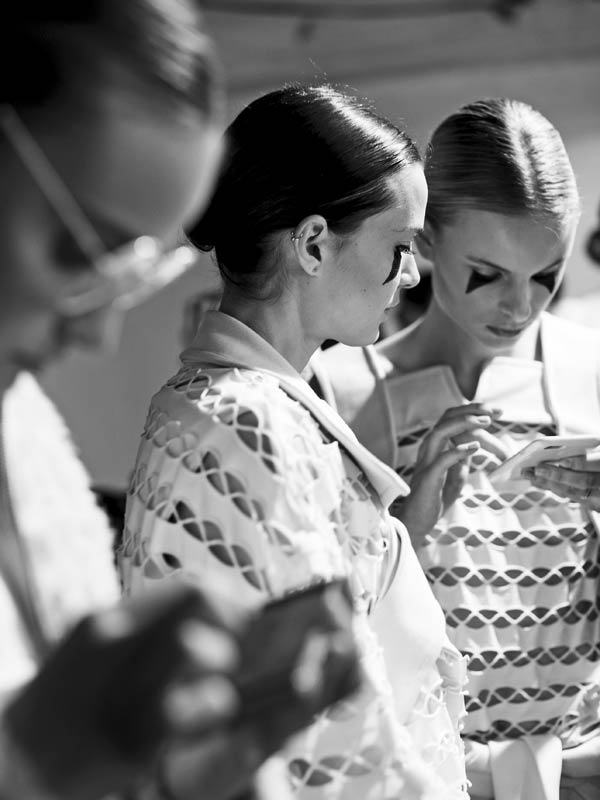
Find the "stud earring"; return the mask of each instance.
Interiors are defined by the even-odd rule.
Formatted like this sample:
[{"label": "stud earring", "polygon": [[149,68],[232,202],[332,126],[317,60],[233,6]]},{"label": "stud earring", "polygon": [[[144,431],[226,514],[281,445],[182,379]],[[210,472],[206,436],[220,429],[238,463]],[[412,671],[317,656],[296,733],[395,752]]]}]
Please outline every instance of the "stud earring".
[{"label": "stud earring", "polygon": [[301,239],[305,233],[295,234],[295,231],[292,231],[291,234],[291,240],[293,241],[297,241]]}]

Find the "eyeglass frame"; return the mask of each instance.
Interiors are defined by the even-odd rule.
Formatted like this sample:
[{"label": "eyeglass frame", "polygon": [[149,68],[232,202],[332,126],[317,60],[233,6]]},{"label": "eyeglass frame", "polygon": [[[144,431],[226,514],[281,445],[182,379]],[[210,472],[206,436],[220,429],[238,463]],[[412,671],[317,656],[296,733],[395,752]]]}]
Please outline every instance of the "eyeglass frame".
[{"label": "eyeglass frame", "polygon": [[[59,310],[65,316],[80,316],[105,307],[116,307],[126,310],[142,302],[187,271],[196,262],[197,252],[191,244],[183,244],[167,252],[159,238],[143,234],[115,250],[107,249],[99,234],[54,166],[12,105],[4,104],[0,107],[0,128],[36,184],[80,249],[98,278],[104,282],[104,286],[97,286],[61,299]],[[132,261],[129,275],[118,274],[127,254]],[[117,285],[125,277],[134,278],[134,287],[119,290]]]}]

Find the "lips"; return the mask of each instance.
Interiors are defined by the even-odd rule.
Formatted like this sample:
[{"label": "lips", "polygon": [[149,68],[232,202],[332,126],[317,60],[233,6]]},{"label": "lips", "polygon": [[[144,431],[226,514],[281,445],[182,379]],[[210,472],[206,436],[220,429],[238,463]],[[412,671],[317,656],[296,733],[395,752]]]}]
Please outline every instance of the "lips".
[{"label": "lips", "polygon": [[511,339],[519,337],[523,332],[525,330],[525,326],[517,328],[505,328],[488,325],[487,329],[493,333],[493,334],[502,338]]}]

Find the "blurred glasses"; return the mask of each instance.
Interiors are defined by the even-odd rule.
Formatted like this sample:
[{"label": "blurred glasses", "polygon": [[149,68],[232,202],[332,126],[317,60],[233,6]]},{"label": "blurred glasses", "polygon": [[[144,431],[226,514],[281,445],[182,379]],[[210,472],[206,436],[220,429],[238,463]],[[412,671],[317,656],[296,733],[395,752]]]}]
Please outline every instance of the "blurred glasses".
[{"label": "blurred glasses", "polygon": [[166,252],[159,240],[150,236],[141,236],[119,248],[109,251],[60,176],[12,106],[3,105],[0,111],[0,127],[36,183],[88,261],[91,268],[60,300],[59,311],[66,316],[79,316],[110,306],[126,310],[144,301],[188,270],[196,261],[196,250],[187,244]]}]

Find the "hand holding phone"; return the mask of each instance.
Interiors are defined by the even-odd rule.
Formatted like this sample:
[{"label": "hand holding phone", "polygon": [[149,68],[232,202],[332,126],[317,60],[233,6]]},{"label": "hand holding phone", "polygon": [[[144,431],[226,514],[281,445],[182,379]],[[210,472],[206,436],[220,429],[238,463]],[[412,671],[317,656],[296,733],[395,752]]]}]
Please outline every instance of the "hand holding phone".
[{"label": "hand holding phone", "polygon": [[277,739],[308,725],[315,714],[359,688],[362,679],[352,627],[353,605],[349,588],[345,579],[315,585],[267,604],[247,630],[241,645],[240,672],[233,680],[241,699],[240,718],[261,720],[262,726],[268,719],[272,729],[266,734]]},{"label": "hand holding phone", "polygon": [[533,468],[545,461],[557,461],[578,456],[584,456],[588,451],[600,446],[600,438],[586,435],[575,435],[571,436],[540,436],[528,444],[487,475],[493,483],[501,482],[507,480],[515,480],[522,479],[522,470]]}]

